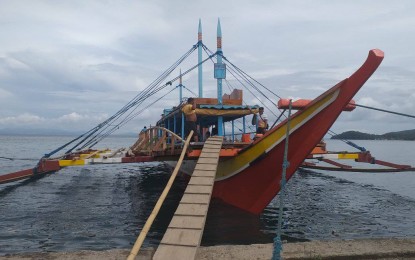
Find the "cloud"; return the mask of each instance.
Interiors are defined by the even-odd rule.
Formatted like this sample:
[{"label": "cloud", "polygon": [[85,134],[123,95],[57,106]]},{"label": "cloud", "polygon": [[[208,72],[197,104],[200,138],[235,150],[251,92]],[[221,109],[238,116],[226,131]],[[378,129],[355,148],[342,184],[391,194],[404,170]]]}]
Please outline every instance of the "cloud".
[{"label": "cloud", "polygon": [[[352,3],[317,0],[312,2],[303,0],[293,2],[287,1],[214,1],[205,6],[197,2],[175,2],[159,0],[149,2],[137,1],[23,1],[1,1],[0,6],[0,30],[2,34],[0,45],[0,118],[2,123],[24,124],[29,128],[41,123],[50,127],[66,127],[86,130],[99,123],[104,115],[112,115],[150,84],[197,41],[197,21],[202,18],[204,43],[214,52],[216,47],[216,20],[221,17],[224,55],[232,62],[273,91],[261,90],[271,101],[262,96],[247,85],[243,86],[228,73],[228,83],[234,87],[243,89],[245,100],[253,104],[260,104],[257,97],[271,108],[279,97],[313,98],[353,73],[363,62],[369,49],[380,48],[386,52],[385,61],[355,97],[357,102],[385,109],[408,113],[415,110],[415,53],[410,51],[415,44],[415,18],[412,13],[415,3],[407,0],[394,3],[385,0],[377,1],[375,6],[369,2]],[[357,109],[353,112],[341,116],[336,126],[373,128],[373,131],[394,127],[411,127],[406,119],[372,111]],[[137,120],[132,120],[129,126],[154,124],[164,107],[173,106],[178,99],[178,89],[170,95],[148,108],[166,92],[162,91],[144,103],[137,111],[144,109]],[[208,61],[204,66],[204,96],[216,96],[216,82],[213,78],[212,62]],[[197,93],[197,76],[195,71],[184,76],[184,96],[194,96],[188,90]],[[188,60],[180,65],[164,83],[197,63],[196,52]],[[225,82],[223,92],[230,92]]]},{"label": "cloud", "polygon": [[45,121],[45,118],[43,118],[39,116],[27,113],[16,116],[1,118],[0,119],[0,125],[7,126],[16,126],[21,125],[25,126],[30,125],[38,125]]}]

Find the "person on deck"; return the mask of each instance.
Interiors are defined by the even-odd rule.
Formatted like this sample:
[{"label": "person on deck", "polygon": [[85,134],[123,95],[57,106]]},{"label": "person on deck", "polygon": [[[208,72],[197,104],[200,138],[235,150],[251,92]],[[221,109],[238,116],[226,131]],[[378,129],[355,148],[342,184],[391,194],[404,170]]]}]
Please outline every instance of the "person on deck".
[{"label": "person on deck", "polygon": [[259,109],[259,113],[257,117],[257,129],[256,133],[259,134],[265,134],[266,130],[268,127],[268,119],[266,115],[265,113],[264,115],[264,107],[260,107]]},{"label": "person on deck", "polygon": [[184,113],[185,117],[185,136],[187,137],[192,129],[194,131],[192,140],[195,142],[198,142],[198,135],[196,121],[197,121],[196,110],[195,112],[196,106],[193,98],[189,98],[187,101],[187,104],[183,106],[182,111]]}]

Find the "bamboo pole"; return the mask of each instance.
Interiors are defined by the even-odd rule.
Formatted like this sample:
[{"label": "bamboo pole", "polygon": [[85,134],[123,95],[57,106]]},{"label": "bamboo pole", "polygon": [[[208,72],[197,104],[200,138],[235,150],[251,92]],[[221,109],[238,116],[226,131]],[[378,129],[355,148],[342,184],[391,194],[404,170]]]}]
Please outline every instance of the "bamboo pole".
[{"label": "bamboo pole", "polygon": [[193,134],[193,129],[188,135],[181,154],[177,164],[167,184],[155,206],[152,212],[146,222],[135,243],[127,259],[128,260],[134,260],[137,255],[148,232],[164,201],[170,189],[179,170],[183,160],[189,144]]}]

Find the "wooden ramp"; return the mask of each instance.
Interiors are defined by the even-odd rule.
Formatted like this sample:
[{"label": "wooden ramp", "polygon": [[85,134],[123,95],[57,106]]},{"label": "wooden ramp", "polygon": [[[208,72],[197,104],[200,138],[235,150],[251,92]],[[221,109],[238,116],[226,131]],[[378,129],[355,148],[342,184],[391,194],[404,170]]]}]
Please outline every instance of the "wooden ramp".
[{"label": "wooden ramp", "polygon": [[224,138],[217,136],[209,138],[205,143],[194,171],[182,198],[178,207],[171,221],[153,258],[157,260],[166,259],[178,259],[176,260],[194,259],[202,238],[203,231],[207,214],[214,183],[221,146]]}]

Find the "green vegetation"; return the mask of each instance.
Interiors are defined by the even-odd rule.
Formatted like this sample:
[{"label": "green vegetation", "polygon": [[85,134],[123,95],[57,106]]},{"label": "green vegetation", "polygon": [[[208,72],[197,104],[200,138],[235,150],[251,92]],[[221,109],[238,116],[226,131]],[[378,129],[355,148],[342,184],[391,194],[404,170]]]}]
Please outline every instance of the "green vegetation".
[{"label": "green vegetation", "polygon": [[380,135],[364,133],[356,131],[347,131],[342,133],[338,135],[334,135],[331,139],[338,139],[359,140],[404,140],[415,141],[415,129],[411,130],[408,130],[395,132],[391,132]]}]

